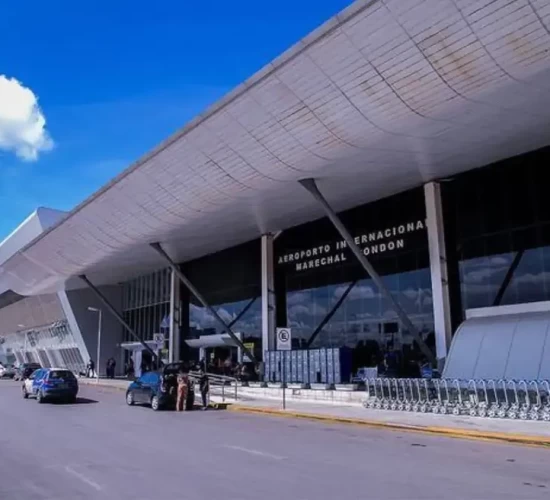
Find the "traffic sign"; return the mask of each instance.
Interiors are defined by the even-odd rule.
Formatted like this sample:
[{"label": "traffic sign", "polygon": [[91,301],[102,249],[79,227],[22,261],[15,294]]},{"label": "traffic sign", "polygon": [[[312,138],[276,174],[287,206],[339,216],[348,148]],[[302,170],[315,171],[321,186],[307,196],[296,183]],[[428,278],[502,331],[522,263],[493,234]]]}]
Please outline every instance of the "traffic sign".
[{"label": "traffic sign", "polygon": [[291,339],[291,328],[277,328],[276,331],[277,338],[276,347],[277,350],[291,350],[292,346]]}]

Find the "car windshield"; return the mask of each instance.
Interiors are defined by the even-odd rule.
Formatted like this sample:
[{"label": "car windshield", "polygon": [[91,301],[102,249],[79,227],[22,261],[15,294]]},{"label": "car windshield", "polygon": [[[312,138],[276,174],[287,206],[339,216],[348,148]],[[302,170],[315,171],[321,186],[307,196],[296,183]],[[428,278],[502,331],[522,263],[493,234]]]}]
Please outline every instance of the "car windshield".
[{"label": "car windshield", "polygon": [[74,377],[73,373],[71,371],[65,370],[52,370],[49,375],[49,379],[73,379]]}]

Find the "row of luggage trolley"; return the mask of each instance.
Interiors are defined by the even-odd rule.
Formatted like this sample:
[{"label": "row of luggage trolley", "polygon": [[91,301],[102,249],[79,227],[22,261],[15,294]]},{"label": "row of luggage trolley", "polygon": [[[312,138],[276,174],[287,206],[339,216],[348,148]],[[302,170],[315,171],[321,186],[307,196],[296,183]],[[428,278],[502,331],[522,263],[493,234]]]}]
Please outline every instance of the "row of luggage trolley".
[{"label": "row of luggage trolley", "polygon": [[536,381],[514,380],[405,379],[375,378],[366,381],[367,397],[363,404],[365,408],[427,413],[477,416],[478,417],[501,418],[550,421],[550,384],[548,380]]}]

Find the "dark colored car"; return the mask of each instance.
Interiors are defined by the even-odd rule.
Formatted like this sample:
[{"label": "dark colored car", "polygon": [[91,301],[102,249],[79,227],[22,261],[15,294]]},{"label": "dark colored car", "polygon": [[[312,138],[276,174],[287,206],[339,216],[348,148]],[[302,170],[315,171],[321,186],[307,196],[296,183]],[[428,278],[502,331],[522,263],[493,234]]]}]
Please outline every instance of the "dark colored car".
[{"label": "dark colored car", "polygon": [[71,403],[75,402],[79,389],[78,382],[74,374],[68,369],[46,368],[44,369],[39,369],[32,373],[28,379],[24,381],[22,386],[23,396],[26,400],[30,396],[35,396],[38,403],[43,403],[49,400],[65,401]]},{"label": "dark colored car", "polygon": [[[177,371],[169,369],[161,371],[148,372],[135,381],[131,383],[126,392],[126,401],[128,405],[141,404],[149,404],[154,411],[158,411],[166,409],[175,409],[176,405],[177,389]],[[194,391],[191,390],[188,398],[189,406],[192,406],[194,399]]]},{"label": "dark colored car", "polygon": [[37,363],[22,363],[18,368],[15,375],[14,379],[21,381],[27,379],[35,370],[41,369],[41,365]]}]

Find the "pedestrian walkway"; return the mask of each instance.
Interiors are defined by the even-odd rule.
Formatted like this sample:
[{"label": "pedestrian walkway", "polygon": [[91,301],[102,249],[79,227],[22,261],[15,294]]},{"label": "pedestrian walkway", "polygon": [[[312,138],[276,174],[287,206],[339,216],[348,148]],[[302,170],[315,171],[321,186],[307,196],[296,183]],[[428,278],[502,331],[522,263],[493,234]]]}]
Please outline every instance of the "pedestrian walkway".
[{"label": "pedestrian walkway", "polygon": [[[234,411],[276,416],[283,416],[331,422],[361,425],[404,431],[412,431],[446,435],[454,437],[503,441],[526,444],[550,446],[550,424],[546,422],[523,421],[517,420],[481,418],[477,417],[414,413],[367,409],[356,406],[320,403],[315,401],[287,401],[283,410],[281,400],[252,397],[250,391],[234,400],[233,391],[228,390],[223,399],[225,403],[230,403],[229,410]],[[81,379],[81,383],[123,390],[127,388],[129,381],[125,379],[106,380]],[[222,403],[222,395],[217,391],[210,396],[213,403]]]}]

